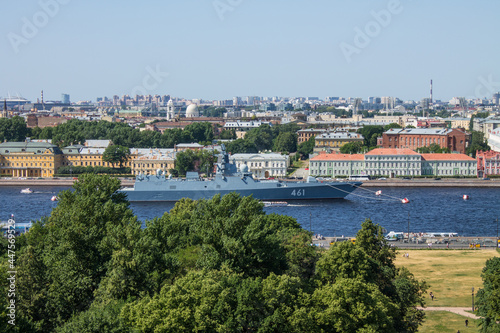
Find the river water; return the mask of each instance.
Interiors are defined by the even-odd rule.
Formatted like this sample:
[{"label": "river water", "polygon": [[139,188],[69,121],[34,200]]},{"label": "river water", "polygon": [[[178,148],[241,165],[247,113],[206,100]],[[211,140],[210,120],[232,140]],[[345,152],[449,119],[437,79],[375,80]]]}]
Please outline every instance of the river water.
[{"label": "river water", "polygon": [[[497,219],[500,215],[500,189],[492,188],[420,188],[384,187],[382,198],[360,188],[342,200],[302,201],[292,201],[285,207],[265,207],[266,212],[292,216],[301,224],[303,228],[324,236],[354,236],[364,220],[369,218],[389,231],[407,232],[409,224],[410,232],[455,232],[462,236],[497,236],[498,224]],[[17,222],[28,222],[49,214],[57,204],[49,199],[65,188],[56,186],[34,186],[32,194],[20,194],[22,187],[12,186],[2,186],[0,190],[0,220],[7,220],[10,214],[14,214]],[[131,208],[141,221],[160,216],[173,207],[175,203],[132,203]],[[395,198],[406,198],[410,199],[410,203],[403,204]],[[471,200],[463,200],[463,194],[469,195]]]}]

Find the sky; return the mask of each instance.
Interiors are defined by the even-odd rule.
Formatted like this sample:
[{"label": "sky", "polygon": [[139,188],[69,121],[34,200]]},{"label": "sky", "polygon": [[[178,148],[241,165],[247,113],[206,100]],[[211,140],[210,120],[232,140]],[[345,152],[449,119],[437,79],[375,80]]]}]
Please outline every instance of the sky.
[{"label": "sky", "polygon": [[5,0],[2,4],[3,14],[0,23],[0,96],[19,95],[35,102],[43,89],[45,100],[60,100],[62,93],[70,94],[72,102],[116,95],[157,94],[190,99],[231,99],[235,96],[325,97],[330,96],[353,97],[390,96],[408,100],[418,100],[429,96],[429,81],[433,80],[434,99],[446,101],[457,96],[472,98],[489,98],[500,89],[499,43],[495,33],[500,32],[500,0],[471,1],[457,0],[366,0],[348,1],[326,0],[194,0],[172,1],[150,0],[139,1],[119,0]]}]

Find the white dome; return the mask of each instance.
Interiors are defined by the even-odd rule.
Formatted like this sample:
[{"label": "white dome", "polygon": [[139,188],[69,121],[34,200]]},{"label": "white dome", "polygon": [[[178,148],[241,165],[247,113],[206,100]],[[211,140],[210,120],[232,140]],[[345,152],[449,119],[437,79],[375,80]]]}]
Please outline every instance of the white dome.
[{"label": "white dome", "polygon": [[243,173],[248,173],[249,169],[247,165],[245,164],[244,164],[240,166],[240,172]]},{"label": "white dome", "polygon": [[192,104],[188,106],[186,110],[186,117],[199,117],[199,112],[196,104]]}]

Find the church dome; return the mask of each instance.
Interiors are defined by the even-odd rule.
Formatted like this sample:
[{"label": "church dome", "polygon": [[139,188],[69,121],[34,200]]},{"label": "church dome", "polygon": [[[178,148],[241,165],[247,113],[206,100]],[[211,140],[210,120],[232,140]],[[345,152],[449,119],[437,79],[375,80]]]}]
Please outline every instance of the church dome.
[{"label": "church dome", "polygon": [[192,104],[188,106],[186,110],[186,117],[199,117],[199,112],[196,104]]}]

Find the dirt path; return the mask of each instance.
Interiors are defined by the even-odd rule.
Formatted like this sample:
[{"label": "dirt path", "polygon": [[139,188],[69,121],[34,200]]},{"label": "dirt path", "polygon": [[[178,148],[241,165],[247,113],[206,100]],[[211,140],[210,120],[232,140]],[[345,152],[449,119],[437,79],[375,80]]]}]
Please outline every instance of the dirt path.
[{"label": "dirt path", "polygon": [[448,311],[463,316],[474,319],[480,319],[480,317],[475,315],[475,314],[468,312],[466,312],[471,310],[471,308],[467,307],[425,307],[427,308],[418,307],[418,309],[422,309],[425,311]]}]

